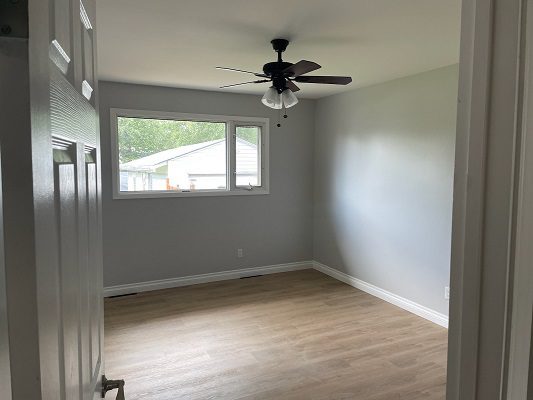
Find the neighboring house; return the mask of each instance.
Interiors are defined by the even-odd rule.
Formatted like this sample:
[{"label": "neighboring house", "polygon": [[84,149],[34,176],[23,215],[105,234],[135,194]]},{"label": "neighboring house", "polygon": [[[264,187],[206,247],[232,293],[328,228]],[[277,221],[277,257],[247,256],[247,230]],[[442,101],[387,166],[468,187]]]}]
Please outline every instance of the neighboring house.
[{"label": "neighboring house", "polygon": [[[135,160],[120,165],[120,191],[159,190],[185,190],[226,189],[227,181],[226,177],[227,159],[225,139],[211,141],[169,149]],[[236,148],[236,156],[237,186],[259,185],[258,178],[259,162],[257,145],[237,137]]]}]

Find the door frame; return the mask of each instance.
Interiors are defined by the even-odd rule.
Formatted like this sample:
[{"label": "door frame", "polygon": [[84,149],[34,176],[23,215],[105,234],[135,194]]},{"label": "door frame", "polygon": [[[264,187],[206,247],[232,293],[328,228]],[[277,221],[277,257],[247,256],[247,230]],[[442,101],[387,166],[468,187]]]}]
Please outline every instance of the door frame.
[{"label": "door frame", "polygon": [[9,342],[7,306],[7,300],[4,251],[3,218],[2,188],[1,165],[1,156],[0,159],[0,388],[2,388],[2,398],[6,400],[11,400],[12,398]]},{"label": "door frame", "polygon": [[514,356],[518,337],[525,338],[524,334],[511,329],[512,315],[518,312],[518,306],[513,308],[513,295],[518,296],[522,288],[513,287],[514,278],[521,279],[520,260],[516,258],[516,246],[522,237],[517,235],[517,222],[524,211],[519,194],[523,195],[525,151],[524,140],[525,129],[522,123],[525,64],[526,33],[526,6],[532,0],[463,0],[462,9],[460,64],[452,241],[450,319],[448,361],[447,400],[460,400],[525,399],[516,393],[508,392],[514,379],[518,379],[514,365],[520,360]]},{"label": "door frame", "polygon": [[[514,270],[511,319],[510,324],[507,399],[526,399],[529,391],[531,396],[533,389],[527,386],[533,382],[528,382],[531,372],[530,357],[531,353],[533,289],[533,245],[533,192],[533,41],[524,44],[524,76],[523,83],[524,91],[519,168],[520,173],[517,197],[517,209],[516,214],[517,228],[514,252]],[[526,20],[525,37],[533,38],[533,0],[528,0],[527,8],[524,14]]]}]

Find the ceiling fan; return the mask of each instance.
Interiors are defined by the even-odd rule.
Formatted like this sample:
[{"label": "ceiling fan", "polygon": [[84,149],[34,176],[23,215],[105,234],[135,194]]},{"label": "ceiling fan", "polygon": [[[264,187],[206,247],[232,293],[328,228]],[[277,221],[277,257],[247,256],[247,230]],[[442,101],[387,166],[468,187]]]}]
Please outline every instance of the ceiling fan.
[{"label": "ceiling fan", "polygon": [[310,76],[306,74],[322,67],[318,64],[307,60],[302,60],[294,64],[282,60],[282,54],[286,49],[289,43],[287,39],[275,39],[270,42],[278,55],[277,61],[268,63],[263,66],[263,73],[257,73],[233,68],[221,67],[216,67],[217,69],[247,73],[263,79],[222,86],[219,88],[225,88],[249,84],[258,84],[272,82],[271,86],[266,92],[262,99],[263,104],[274,109],[289,108],[298,103],[298,98],[293,94],[301,89],[295,83],[308,83],[342,85],[346,85],[352,82],[352,77],[334,76]]}]

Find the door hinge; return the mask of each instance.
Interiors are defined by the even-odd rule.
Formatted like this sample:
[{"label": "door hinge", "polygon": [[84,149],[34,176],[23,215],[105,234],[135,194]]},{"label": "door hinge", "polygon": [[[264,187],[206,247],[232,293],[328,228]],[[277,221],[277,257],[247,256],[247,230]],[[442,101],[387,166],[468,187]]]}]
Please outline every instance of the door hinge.
[{"label": "door hinge", "polygon": [[125,381],[123,380],[108,380],[104,374],[102,377],[102,398],[105,398],[106,393],[111,390],[118,389],[116,400],[125,400],[124,389]]},{"label": "door hinge", "polygon": [[28,38],[28,4],[27,0],[0,0],[0,37],[17,38]]}]

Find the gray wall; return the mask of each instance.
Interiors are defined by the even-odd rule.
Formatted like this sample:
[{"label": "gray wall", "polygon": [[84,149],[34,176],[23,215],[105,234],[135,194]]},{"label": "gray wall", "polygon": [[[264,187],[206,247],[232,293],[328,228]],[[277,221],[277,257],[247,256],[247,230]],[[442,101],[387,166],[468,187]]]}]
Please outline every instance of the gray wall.
[{"label": "gray wall", "polygon": [[[290,111],[282,129],[275,128],[277,113],[263,106],[256,96],[101,82],[100,90],[104,207],[104,254],[105,286],[208,273],[240,268],[314,259],[353,276],[442,313],[448,314],[448,303],[444,298],[444,288],[449,281],[452,194],[458,67],[452,66],[314,101],[302,101]],[[109,112],[111,107],[166,111],[267,117],[271,118],[270,157],[270,195],[116,200],[111,199],[111,182]],[[245,258],[236,258],[236,248],[244,248]]]},{"label": "gray wall", "polygon": [[[100,108],[102,147],[104,246],[104,285],[108,286],[222,271],[251,266],[260,266],[312,259],[312,191],[314,108],[314,101],[302,101],[289,111],[289,118],[283,121],[283,128],[276,128],[277,113],[265,107],[256,96],[101,82],[100,87]],[[111,107],[162,111],[264,117],[271,118],[270,137],[270,195],[112,200],[109,113]],[[244,248],[244,258],[236,258],[236,248]]]},{"label": "gray wall", "polygon": [[452,198],[458,69],[455,65],[322,99],[317,102],[315,120],[314,259],[355,277],[442,313],[448,314],[448,303],[444,298],[444,287],[448,285],[450,264]]}]

